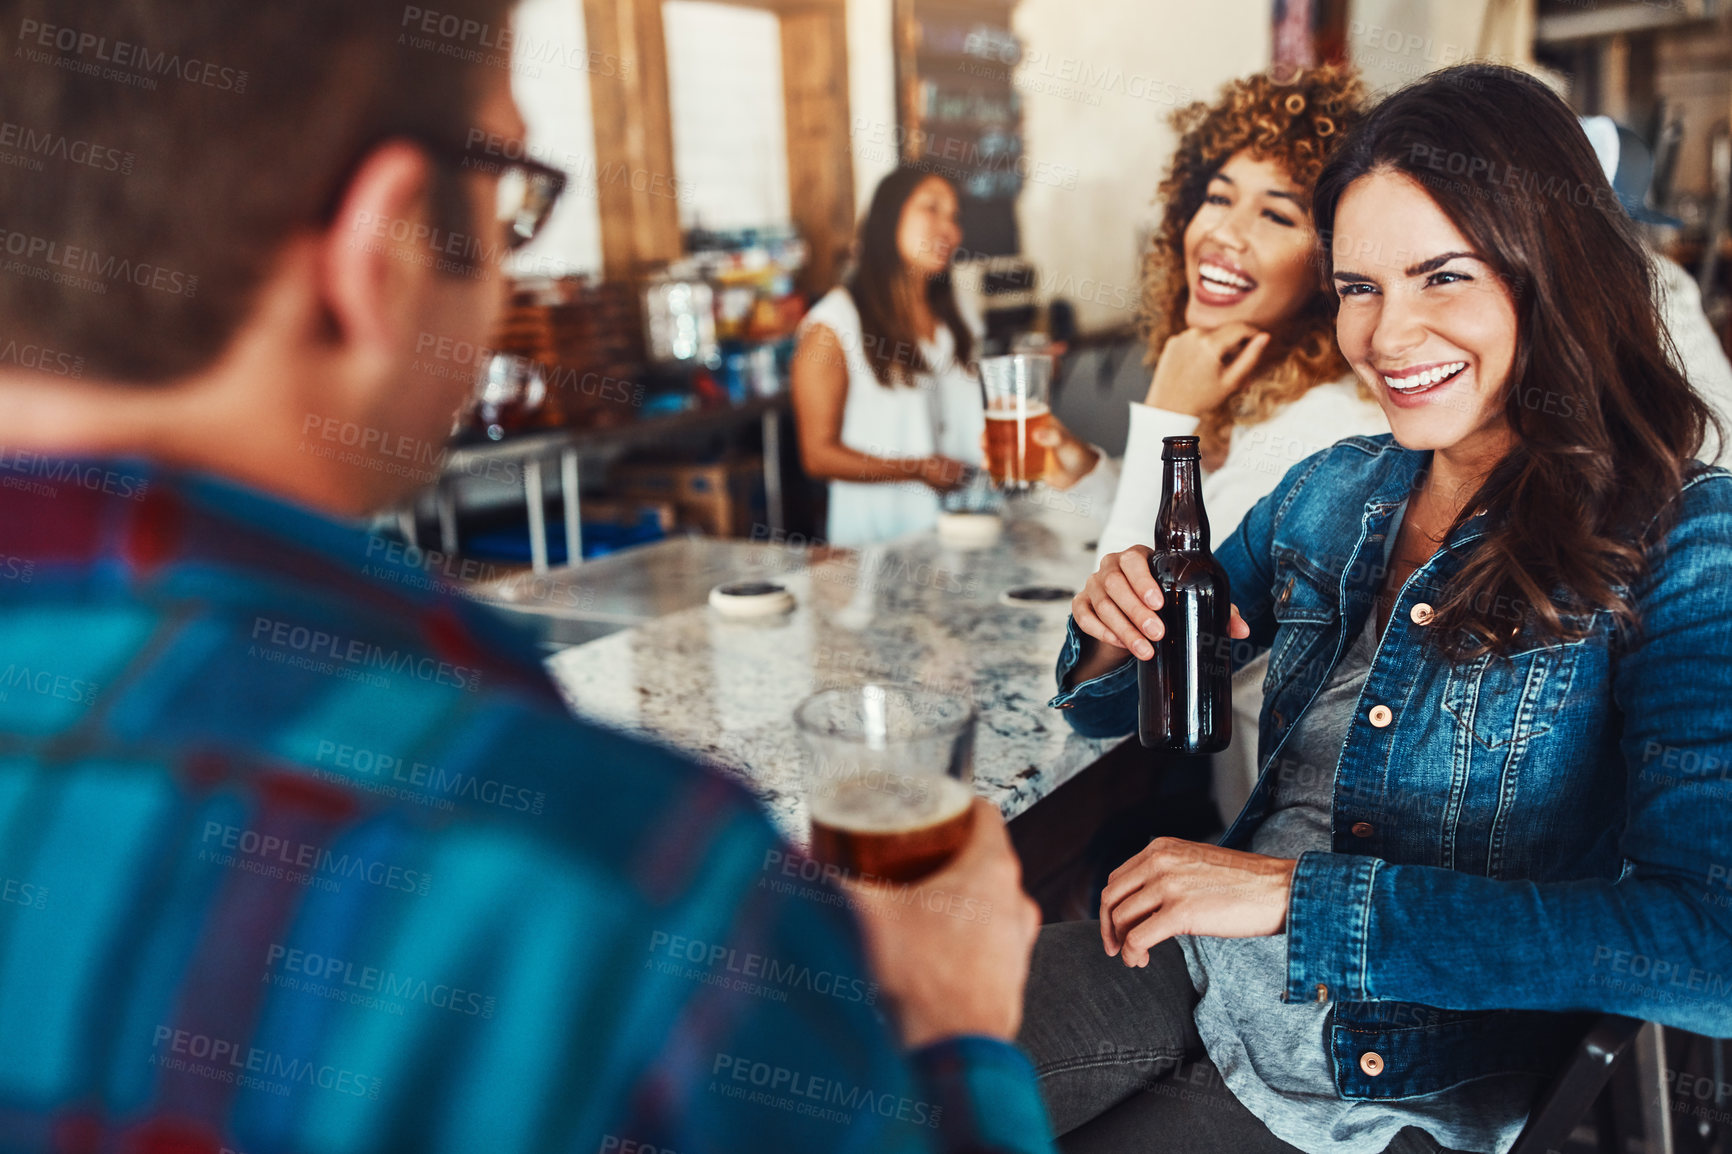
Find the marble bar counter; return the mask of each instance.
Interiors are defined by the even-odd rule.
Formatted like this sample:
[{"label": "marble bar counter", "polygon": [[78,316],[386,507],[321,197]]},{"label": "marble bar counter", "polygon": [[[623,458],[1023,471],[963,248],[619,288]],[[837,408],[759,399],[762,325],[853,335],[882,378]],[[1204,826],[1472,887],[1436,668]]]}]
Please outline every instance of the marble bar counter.
[{"label": "marble bar counter", "polygon": [[[547,664],[575,713],[669,744],[736,777],[762,798],[784,835],[802,844],[807,838],[803,783],[807,762],[791,718],[797,703],[817,689],[875,681],[911,684],[973,700],[979,713],[974,788],[1014,819],[1124,740],[1089,740],[1072,733],[1061,712],[1048,708],[1069,598],[1039,608],[1006,604],[1000,596],[1013,587],[1041,584],[1076,590],[1093,569],[1093,553],[1083,535],[1014,506],[999,542],[986,548],[958,549],[929,533],[858,551],[815,550],[799,544],[688,541],[642,549],[622,572],[668,589],[691,583],[675,572],[650,576],[661,565],[690,567],[706,587],[724,580],[771,578],[797,598],[793,612],[764,621],[727,619],[706,604],[682,609],[553,654]],[[579,588],[594,580],[581,566],[561,578]]]},{"label": "marble bar counter", "polygon": [[679,537],[614,553],[575,567],[560,568],[544,573],[520,570],[468,588],[469,594],[514,615],[537,631],[545,648],[556,649],[581,644],[683,610],[707,604],[709,591],[718,584],[756,577],[776,577],[786,566],[780,556],[748,541]]}]

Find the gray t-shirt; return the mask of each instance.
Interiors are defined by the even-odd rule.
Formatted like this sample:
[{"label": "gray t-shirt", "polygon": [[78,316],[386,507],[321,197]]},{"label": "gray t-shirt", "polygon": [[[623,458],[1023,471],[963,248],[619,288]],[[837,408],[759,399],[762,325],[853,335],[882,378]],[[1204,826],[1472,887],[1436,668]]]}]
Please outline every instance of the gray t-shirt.
[{"label": "gray t-shirt", "polygon": [[[1284,934],[1255,938],[1178,937],[1193,984],[1200,996],[1194,1018],[1206,1051],[1235,1097],[1278,1137],[1309,1154],[1381,1154],[1401,1128],[1417,1125],[1448,1149],[1506,1154],[1520,1133],[1538,1083],[1529,1077],[1504,1076],[1482,1079],[1448,1091],[1396,1103],[1343,1100],[1338,1094],[1327,1040],[1327,1003],[1281,1001],[1287,975],[1287,942]],[[1252,835],[1252,852],[1294,859],[1309,850],[1330,851],[1334,778],[1343,745],[1379,643],[1374,612],[1308,709],[1297,721],[1277,767],[1271,810]]]}]

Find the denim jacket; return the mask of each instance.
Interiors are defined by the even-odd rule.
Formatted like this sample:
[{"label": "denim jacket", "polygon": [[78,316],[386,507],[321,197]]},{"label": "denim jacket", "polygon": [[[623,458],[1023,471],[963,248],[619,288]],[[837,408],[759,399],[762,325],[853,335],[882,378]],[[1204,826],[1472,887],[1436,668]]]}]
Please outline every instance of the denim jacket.
[{"label": "denim jacket", "polygon": [[[1521,643],[1508,659],[1481,658],[1456,666],[1422,642],[1432,605],[1484,531],[1478,517],[1464,525],[1404,585],[1370,670],[1334,774],[1332,850],[1299,858],[1287,913],[1287,999],[1331,1000],[1330,1036],[1337,1088],[1345,1098],[1398,1100],[1500,1073],[1551,1074],[1597,1012],[1613,1011],[1714,1036],[1732,1036],[1732,473],[1711,468],[1694,474],[1668,511],[1672,522],[1633,595],[1642,628],[1620,640],[1606,611],[1593,613],[1586,638],[1569,644]],[[1383,577],[1383,537],[1430,454],[1405,450],[1387,436],[1349,438],[1299,463],[1215,550],[1252,637],[1233,646],[1235,668],[1263,649],[1271,651],[1259,732],[1259,782],[1221,844],[1244,849],[1269,808],[1287,737],[1370,614]],[[1137,688],[1134,661],[1054,697],[1079,733],[1106,737],[1134,730]],[[1060,686],[1078,661],[1081,638],[1073,622],[1058,668]],[[1524,629],[1525,606],[1512,603],[1485,610]]]}]

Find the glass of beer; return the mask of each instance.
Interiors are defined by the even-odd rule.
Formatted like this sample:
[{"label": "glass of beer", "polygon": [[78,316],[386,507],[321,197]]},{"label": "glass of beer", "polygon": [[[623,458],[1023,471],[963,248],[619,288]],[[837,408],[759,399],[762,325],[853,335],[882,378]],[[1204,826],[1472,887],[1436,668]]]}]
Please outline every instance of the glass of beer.
[{"label": "glass of beer", "polygon": [[967,840],[971,831],[973,754],[976,714],[972,705],[954,697],[908,687],[870,684],[822,691],[806,699],[795,711],[795,723],[813,762],[808,791],[813,858],[858,876],[904,883],[920,879],[945,865]]},{"label": "glass of beer", "polygon": [[1047,449],[1033,440],[1032,434],[1050,424],[1049,389],[1054,367],[1053,358],[1045,355],[1017,354],[982,359],[980,367],[985,397],[987,467],[995,483],[1007,490],[1026,490],[1045,473]]}]

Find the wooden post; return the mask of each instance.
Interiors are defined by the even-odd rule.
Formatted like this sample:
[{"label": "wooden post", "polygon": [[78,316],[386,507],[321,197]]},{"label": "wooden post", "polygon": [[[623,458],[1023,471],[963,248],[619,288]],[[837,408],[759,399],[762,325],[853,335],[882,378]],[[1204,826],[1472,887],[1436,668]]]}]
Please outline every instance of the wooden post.
[{"label": "wooden post", "polygon": [[1627,35],[1619,34],[1610,38],[1601,46],[1600,69],[1600,112],[1621,123],[1630,119],[1630,44]]},{"label": "wooden post", "polygon": [[845,14],[842,4],[828,3],[780,10],[783,82],[791,216],[795,225],[811,246],[811,259],[802,274],[802,289],[817,297],[836,284],[854,233],[852,160]]},{"label": "wooden post", "polygon": [[[676,187],[665,38],[660,0],[582,0],[592,60],[621,60],[623,67],[592,70],[591,81],[604,270],[608,279],[637,277],[650,265],[678,258],[682,247],[677,200],[658,191]],[[853,187],[845,12],[841,0],[721,0],[774,11],[780,20],[791,215],[795,226],[809,242],[812,254],[801,287],[817,295],[835,285],[854,232]]]},{"label": "wooden post", "polygon": [[615,61],[614,68],[592,68],[590,79],[596,154],[598,200],[605,277],[610,280],[639,278],[648,266],[678,258],[682,248],[677,198],[667,191],[676,188],[665,41],[660,0],[582,0],[591,60]]}]

